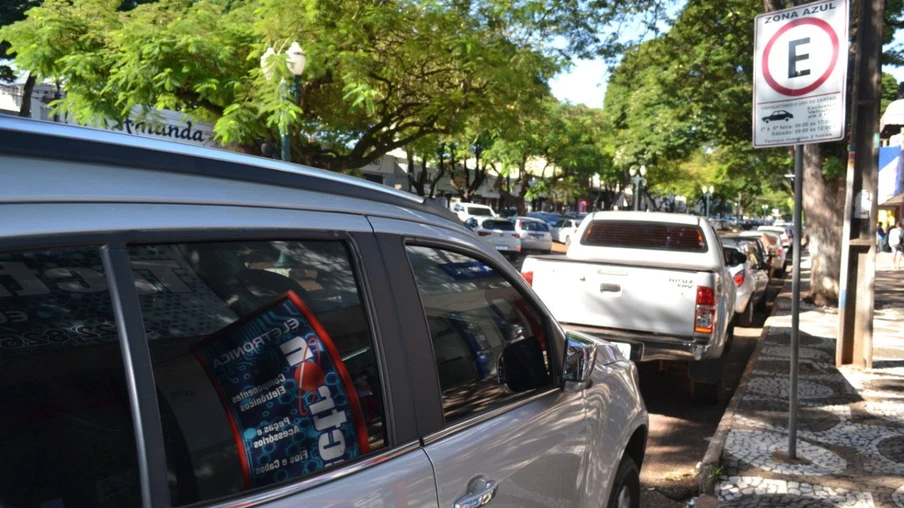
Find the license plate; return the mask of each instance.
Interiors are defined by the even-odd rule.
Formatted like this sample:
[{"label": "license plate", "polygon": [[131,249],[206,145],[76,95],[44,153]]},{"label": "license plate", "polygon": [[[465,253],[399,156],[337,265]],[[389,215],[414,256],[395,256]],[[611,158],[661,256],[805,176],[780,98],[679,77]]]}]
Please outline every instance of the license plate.
[{"label": "license plate", "polygon": [[510,250],[510,248],[509,246],[501,245],[497,245],[496,248],[498,250]]},{"label": "license plate", "polygon": [[631,344],[625,343],[610,341],[610,342],[621,354],[624,358],[630,360],[631,358]]},{"label": "license plate", "polygon": [[530,234],[531,237],[536,238],[541,238],[544,236],[541,234]]}]

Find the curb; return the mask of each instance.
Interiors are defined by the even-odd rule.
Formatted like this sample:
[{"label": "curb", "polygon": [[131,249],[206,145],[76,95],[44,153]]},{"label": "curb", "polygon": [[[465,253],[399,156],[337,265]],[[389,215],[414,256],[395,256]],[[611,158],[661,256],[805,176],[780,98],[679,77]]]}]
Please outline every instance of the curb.
[{"label": "curb", "polygon": [[697,475],[699,492],[703,495],[713,495],[717,478],[711,473],[720,466],[721,458],[727,436],[731,429],[735,413],[746,393],[747,386],[771,327],[770,322],[779,309],[780,292],[773,302],[772,309],[764,325],[755,347],[749,358],[737,387],[723,415],[700,464]]}]

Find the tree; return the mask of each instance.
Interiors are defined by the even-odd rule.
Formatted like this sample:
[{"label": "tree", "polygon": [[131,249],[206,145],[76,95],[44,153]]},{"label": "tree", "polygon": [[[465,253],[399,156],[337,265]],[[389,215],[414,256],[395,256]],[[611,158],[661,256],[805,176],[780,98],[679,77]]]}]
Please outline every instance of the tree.
[{"label": "tree", "polygon": [[[182,111],[197,121],[214,122],[218,141],[259,154],[261,140],[278,139],[280,131],[290,133],[293,160],[340,171],[360,167],[395,148],[406,146],[425,136],[457,134],[471,114],[498,111],[516,104],[523,90],[544,85],[561,66],[564,55],[613,53],[619,45],[613,40],[600,38],[597,28],[615,20],[633,17],[634,8],[650,9],[665,0],[623,0],[615,4],[569,0],[489,0],[478,2],[356,0],[341,2],[322,0],[162,0],[120,13],[118,0],[47,0],[24,20],[0,30],[0,39],[8,41],[17,52],[16,65],[43,78],[62,80],[67,93],[57,106],[80,123],[121,122],[136,112],[153,120],[153,107]],[[257,65],[268,46],[283,51],[293,39],[299,41],[308,56],[297,105],[290,99],[288,71],[273,58],[274,77],[268,80]]]},{"label": "tree", "polygon": [[[631,49],[613,74],[606,99],[606,112],[613,131],[611,137],[631,160],[646,160],[651,180],[668,181],[675,178],[681,164],[700,150],[712,155],[722,177],[718,186],[730,192],[726,197],[735,200],[738,192],[750,195],[780,189],[790,192],[790,182],[782,177],[792,168],[791,152],[786,149],[753,150],[750,145],[754,18],[762,8],[758,0],[729,0],[722,2],[690,0],[667,34]],[[804,211],[813,256],[809,300],[821,305],[836,305],[838,296],[843,198],[843,164],[847,156],[845,143],[805,145],[804,164]],[[901,0],[892,0],[886,13],[886,42],[890,42],[895,29],[901,25]],[[771,10],[786,7],[785,1],[765,0],[762,7]]]},{"label": "tree", "polygon": [[884,113],[890,103],[897,100],[899,84],[894,76],[888,73],[882,73],[881,81],[882,92],[880,110],[880,115]]}]

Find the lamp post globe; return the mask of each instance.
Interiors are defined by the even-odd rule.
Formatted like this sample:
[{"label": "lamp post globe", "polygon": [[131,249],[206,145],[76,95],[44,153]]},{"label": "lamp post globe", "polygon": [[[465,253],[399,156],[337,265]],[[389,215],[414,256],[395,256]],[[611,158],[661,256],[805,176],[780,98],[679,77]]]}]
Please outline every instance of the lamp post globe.
[{"label": "lamp post globe", "polygon": [[[283,54],[287,68],[294,77],[293,98],[295,104],[299,106],[300,100],[300,77],[304,70],[306,63],[306,56],[298,42],[293,42],[285,53]],[[260,59],[261,68],[264,76],[268,81],[272,79],[274,75],[273,62],[273,56],[277,53],[269,46]],[[280,132],[281,140],[281,159],[288,162],[291,162],[291,156],[289,134],[284,130]],[[280,82],[280,88],[282,89],[284,83]]]}]

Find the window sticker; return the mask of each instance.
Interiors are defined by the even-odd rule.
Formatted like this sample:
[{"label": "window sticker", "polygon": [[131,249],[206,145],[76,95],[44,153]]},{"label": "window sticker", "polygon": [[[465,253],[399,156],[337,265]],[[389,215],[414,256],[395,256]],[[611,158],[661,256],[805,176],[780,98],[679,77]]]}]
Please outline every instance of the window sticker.
[{"label": "window sticker", "polygon": [[438,266],[455,280],[469,280],[489,277],[493,277],[496,275],[493,269],[483,263],[476,261],[470,262],[446,263]]},{"label": "window sticker", "polygon": [[294,292],[289,291],[273,303],[208,337],[196,347],[195,354],[217,390],[229,419],[239,452],[246,488],[263,486],[312,473],[329,466],[355,458],[369,451],[367,433],[354,384],[329,336],[312,313]]}]

